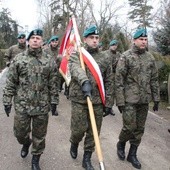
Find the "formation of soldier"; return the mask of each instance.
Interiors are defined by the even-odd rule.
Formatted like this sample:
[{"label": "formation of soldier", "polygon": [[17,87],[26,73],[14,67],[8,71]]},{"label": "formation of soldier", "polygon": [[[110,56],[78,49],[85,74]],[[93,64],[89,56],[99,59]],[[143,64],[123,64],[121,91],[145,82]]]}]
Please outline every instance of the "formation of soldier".
[{"label": "formation of soldier", "polygon": [[[86,98],[89,97],[93,104],[94,113],[98,136],[100,134],[103,118],[108,115],[115,115],[112,109],[115,101],[118,108],[122,115],[123,127],[120,133],[117,145],[117,155],[120,160],[125,160],[126,156],[125,151],[126,142],[130,141],[130,147],[127,159],[136,169],[141,169],[141,164],[137,157],[137,150],[140,144],[143,135],[150,102],[154,102],[153,110],[157,112],[160,99],[159,95],[158,72],[156,66],[154,57],[146,50],[147,46],[147,34],[146,29],[138,29],[133,36],[133,43],[132,48],[122,54],[117,51],[118,41],[114,39],[110,42],[108,50],[104,51],[100,50],[100,38],[98,30],[96,26],[91,26],[83,32],[84,47],[93,58],[100,69],[103,80],[105,91],[105,104],[103,104],[98,87],[97,83],[88,67],[84,70],[81,65],[78,52],[73,52],[70,57],[69,61],[69,68],[71,76],[71,81],[69,87],[69,98],[71,101],[71,117],[70,154],[73,159],[77,159],[79,143],[84,139],[84,151],[82,163],[82,167],[88,170],[94,170],[91,160],[91,156],[95,149],[95,144],[89,114],[88,106]],[[40,170],[39,160],[45,148],[45,140],[50,110],[54,116],[58,116],[57,107],[59,103],[59,93],[62,89],[63,79],[59,72],[59,68],[62,58],[59,54],[59,37],[55,35],[51,37],[47,43],[43,44],[43,32],[40,28],[31,31],[27,38],[28,46],[26,46],[26,41],[25,34],[18,35],[18,44],[9,48],[8,53],[6,53],[7,65],[9,69],[7,77],[6,85],[3,90],[3,101],[5,113],[9,116],[13,102],[15,107],[14,126],[14,134],[18,141],[22,145],[21,152],[21,157],[24,158],[29,154],[29,148],[32,144],[31,152],[32,156],[32,170]]]}]

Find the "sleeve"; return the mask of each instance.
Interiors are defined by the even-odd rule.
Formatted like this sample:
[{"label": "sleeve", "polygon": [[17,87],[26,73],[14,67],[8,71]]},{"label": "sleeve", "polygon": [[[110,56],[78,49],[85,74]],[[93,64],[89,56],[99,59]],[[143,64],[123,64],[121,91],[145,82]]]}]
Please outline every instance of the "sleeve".
[{"label": "sleeve", "polygon": [[116,66],[115,82],[116,98],[116,102],[117,106],[124,106],[125,104],[124,89],[125,89],[124,84],[124,80],[127,73],[127,70],[126,59],[125,55],[122,55],[118,61],[117,68]]},{"label": "sleeve", "polygon": [[153,64],[152,68],[151,72],[152,70],[151,75],[151,79],[150,83],[152,96],[153,101],[158,101],[159,103],[160,99],[160,90],[158,76],[158,71],[155,60],[153,60]]},{"label": "sleeve", "polygon": [[12,104],[12,98],[16,93],[17,88],[19,80],[18,69],[18,65],[16,60],[13,60],[13,61],[10,66],[7,74],[6,84],[3,90],[3,104],[6,105]]},{"label": "sleeve", "polygon": [[108,61],[107,66],[106,64],[106,69],[104,81],[105,93],[106,102],[105,105],[106,107],[110,107],[111,108],[114,104],[114,81],[113,76],[112,65],[112,61],[111,57],[108,57],[107,60],[104,61]]},{"label": "sleeve", "polygon": [[59,100],[58,87],[59,89],[58,84],[59,80],[60,82],[59,72],[57,68],[56,62],[55,62],[53,58],[51,58],[50,61],[50,69],[49,82],[49,86],[50,98],[51,104],[57,104],[58,106],[59,102]]},{"label": "sleeve", "polygon": [[10,64],[11,57],[12,59],[11,55],[12,51],[12,47],[10,47],[10,48],[6,50],[4,57],[4,60],[7,66],[8,65]]},{"label": "sleeve", "polygon": [[69,63],[69,68],[71,76],[71,78],[72,78],[78,82],[80,86],[82,85],[84,81],[88,80],[88,78],[85,71],[82,69],[80,62],[78,53],[74,53],[74,54],[70,56]]}]

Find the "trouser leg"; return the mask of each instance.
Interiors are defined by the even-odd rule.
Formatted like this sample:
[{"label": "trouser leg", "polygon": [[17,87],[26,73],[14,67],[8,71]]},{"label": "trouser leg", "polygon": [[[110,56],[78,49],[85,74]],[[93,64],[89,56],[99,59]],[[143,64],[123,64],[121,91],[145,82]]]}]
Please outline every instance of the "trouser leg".
[{"label": "trouser leg", "polygon": [[32,152],[30,152],[34,155],[38,155],[42,154],[45,148],[45,138],[47,133],[48,119],[49,118],[48,114],[43,114],[45,115],[39,115],[33,116],[32,125],[32,142],[33,140],[32,147]]}]

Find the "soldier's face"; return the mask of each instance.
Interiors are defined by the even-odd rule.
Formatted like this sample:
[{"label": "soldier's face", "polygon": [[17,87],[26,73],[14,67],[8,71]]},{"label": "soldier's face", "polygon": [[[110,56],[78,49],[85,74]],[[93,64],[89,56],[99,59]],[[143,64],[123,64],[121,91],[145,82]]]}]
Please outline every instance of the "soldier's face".
[{"label": "soldier's face", "polygon": [[141,49],[145,49],[147,46],[147,37],[140,37],[138,38],[133,40],[135,45],[139,48]]},{"label": "soldier's face", "polygon": [[43,45],[42,44],[43,40],[41,36],[37,35],[32,35],[29,40],[29,42],[28,42],[30,47],[34,49],[39,48]]},{"label": "soldier's face", "polygon": [[59,41],[51,41],[51,43],[50,43],[52,47],[57,47],[59,43]]},{"label": "soldier's face", "polygon": [[110,50],[115,51],[116,51],[117,47],[117,45],[112,45],[111,47],[110,45]]},{"label": "soldier's face", "polygon": [[19,44],[22,44],[26,42],[26,38],[19,38],[18,41]]},{"label": "soldier's face", "polygon": [[84,38],[84,42],[90,47],[93,48],[97,48],[99,43],[99,36],[97,35],[89,35],[89,36]]}]

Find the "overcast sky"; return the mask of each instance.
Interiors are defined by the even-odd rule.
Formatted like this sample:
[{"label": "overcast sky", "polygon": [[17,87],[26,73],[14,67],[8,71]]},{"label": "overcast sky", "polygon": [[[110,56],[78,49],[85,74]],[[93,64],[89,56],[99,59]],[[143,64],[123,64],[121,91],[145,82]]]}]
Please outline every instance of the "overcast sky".
[{"label": "overcast sky", "polygon": [[[36,0],[0,0],[0,9],[4,8],[8,8],[10,10],[12,19],[16,20],[20,25],[24,27],[23,30],[22,29],[19,31],[24,31],[26,28],[27,25],[28,27],[28,31],[29,33],[32,29],[36,28],[37,24],[37,20],[38,16]],[[119,5],[123,4],[127,7],[123,9],[125,10],[120,10],[120,15],[119,22],[126,22],[127,18],[128,5],[128,0],[119,0],[116,4],[115,6],[119,6]],[[152,5],[154,1],[154,8],[155,7],[159,4],[160,0],[150,0],[150,5]],[[95,2],[94,5],[96,4]],[[96,8],[97,10],[97,7]]]},{"label": "overcast sky", "polygon": [[[10,10],[12,19],[16,20],[20,25],[24,27],[23,30],[25,30],[25,27],[28,26],[28,30],[29,32],[36,27],[37,23],[37,6],[35,2],[37,2],[34,0],[1,0],[0,7],[7,8]],[[22,32],[22,29],[21,30]]]}]

